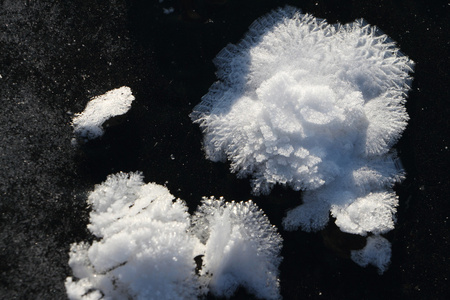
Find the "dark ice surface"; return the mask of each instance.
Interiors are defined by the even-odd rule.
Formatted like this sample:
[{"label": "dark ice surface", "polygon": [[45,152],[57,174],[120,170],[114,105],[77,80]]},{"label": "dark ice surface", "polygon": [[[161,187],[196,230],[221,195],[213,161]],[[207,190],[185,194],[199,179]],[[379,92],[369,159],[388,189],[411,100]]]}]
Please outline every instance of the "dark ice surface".
[{"label": "dark ice surface", "polygon": [[[0,299],[66,299],[64,280],[72,272],[67,263],[70,243],[93,240],[87,228],[89,209],[85,203],[87,193],[110,173],[142,170],[146,180],[167,186],[173,195],[184,199],[193,211],[203,196],[223,196],[228,200],[254,200],[265,212],[284,238],[281,271],[281,293],[284,299],[450,299],[449,286],[450,271],[449,136],[450,3],[446,1],[402,0],[331,0],[327,1],[223,0],[89,0],[1,0],[0,8]],[[364,238],[342,233],[332,224],[319,233],[287,232],[281,229],[281,221],[287,210],[298,205],[301,194],[278,186],[269,196],[251,196],[249,182],[230,173],[227,165],[206,160],[201,148],[201,133],[197,125],[192,124],[188,115],[215,80],[213,58],[228,43],[237,43],[253,21],[273,9],[287,4],[294,5],[306,12],[329,21],[345,23],[361,18],[380,28],[398,44],[402,52],[416,62],[414,80],[407,104],[410,122],[397,148],[408,178],[395,188],[400,198],[396,229],[385,236],[392,242],[392,262],[388,271],[380,277],[373,267],[361,268],[350,259],[350,250],[364,247]],[[73,113],[82,111],[90,98],[124,85],[130,86],[136,99],[129,113],[108,121],[104,137],[76,148],[71,145],[72,131],[70,124]],[[239,290],[233,299],[253,299],[243,290]],[[173,13],[165,14],[163,9],[174,7]]]}]

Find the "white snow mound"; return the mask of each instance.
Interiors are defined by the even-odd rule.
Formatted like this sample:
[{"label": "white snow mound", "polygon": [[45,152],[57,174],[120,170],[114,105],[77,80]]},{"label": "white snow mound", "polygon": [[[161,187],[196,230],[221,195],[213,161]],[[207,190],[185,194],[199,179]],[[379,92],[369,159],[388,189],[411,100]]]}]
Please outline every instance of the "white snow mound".
[{"label": "white snow mound", "polygon": [[74,133],[78,136],[88,140],[97,138],[103,135],[104,131],[102,125],[105,121],[112,117],[125,114],[131,107],[132,102],[135,98],[132,94],[130,87],[123,86],[123,87],[112,90],[100,96],[95,97],[90,100],[82,113],[76,114],[72,121],[72,125],[74,129]]}]

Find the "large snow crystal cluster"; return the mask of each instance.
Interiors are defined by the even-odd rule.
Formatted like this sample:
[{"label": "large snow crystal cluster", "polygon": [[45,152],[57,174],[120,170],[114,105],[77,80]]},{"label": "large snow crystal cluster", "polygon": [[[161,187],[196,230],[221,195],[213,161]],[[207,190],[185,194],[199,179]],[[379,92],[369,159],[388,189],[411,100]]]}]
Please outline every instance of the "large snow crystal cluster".
[{"label": "large snow crystal cluster", "polygon": [[[211,290],[212,294],[231,296],[238,286],[243,286],[250,292],[263,299],[279,299],[278,266],[280,262],[281,238],[262,211],[252,202],[226,203],[222,200],[205,199],[192,221],[185,203],[179,199],[175,199],[165,187],[152,183],[145,184],[140,173],[110,175],[104,183],[97,185],[87,199],[92,208],[88,229],[99,239],[90,244],[86,243],[72,244],[69,263],[73,271],[73,276],[66,279],[66,289],[69,299],[195,299]],[[205,258],[197,276],[195,258],[200,256]]]},{"label": "large snow crystal cluster", "polygon": [[297,9],[288,6],[272,12],[254,22],[240,43],[226,46],[215,58],[218,80],[191,113],[191,119],[199,124],[204,133],[204,148],[210,161],[231,161],[231,171],[242,177],[251,176],[254,194],[268,194],[275,184],[287,185],[295,190],[305,190],[302,205],[290,211],[284,221],[284,227],[290,231],[299,227],[308,231],[321,229],[327,224],[330,211],[342,231],[364,235],[368,233],[380,234],[392,230],[398,200],[391,187],[405,177],[392,148],[407,125],[408,116],[404,105],[410,82],[413,62],[399,52],[394,43],[377,29],[359,20],[347,25],[331,25],[308,14],[301,14]]},{"label": "large snow crystal cluster", "polygon": [[87,140],[98,138],[103,135],[104,131],[102,126],[105,121],[112,117],[125,114],[131,107],[131,105],[135,98],[132,94],[131,88],[124,86],[119,88],[111,90],[104,94],[93,98],[89,101],[85,109],[82,113],[76,114],[72,121],[72,124],[74,128],[74,132],[77,136]]}]

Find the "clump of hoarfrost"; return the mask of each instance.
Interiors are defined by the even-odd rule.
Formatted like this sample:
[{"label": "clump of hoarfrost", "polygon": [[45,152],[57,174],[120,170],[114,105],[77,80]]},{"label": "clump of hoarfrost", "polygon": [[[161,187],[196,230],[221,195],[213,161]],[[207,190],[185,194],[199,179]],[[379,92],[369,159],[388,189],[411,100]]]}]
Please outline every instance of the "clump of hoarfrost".
[{"label": "clump of hoarfrost", "polygon": [[287,185],[295,190],[305,190],[302,205],[290,211],[284,221],[284,228],[291,230],[300,227],[308,231],[321,229],[328,223],[330,210],[339,227],[346,232],[364,235],[369,232],[378,234],[392,230],[398,199],[392,189],[393,185],[403,179],[404,175],[392,148],[407,125],[408,116],[404,105],[414,63],[401,53],[392,41],[377,29],[360,20],[344,25],[331,25],[308,14],[301,14],[297,9],[288,6],[274,11],[254,22],[240,43],[226,46],[215,58],[218,80],[191,113],[192,120],[199,124],[204,133],[204,148],[208,159],[215,161],[231,161],[231,171],[242,177],[252,176],[253,193],[268,194],[275,184]]},{"label": "clump of hoarfrost", "polygon": [[283,224],[287,230],[294,230],[300,227],[304,230],[309,231],[319,230],[326,226],[329,219],[329,211],[342,231],[355,234],[365,235],[369,233],[382,234],[394,229],[396,207],[398,206],[398,198],[392,190],[392,186],[403,178],[403,174],[391,155],[385,155],[380,157],[367,160],[356,160],[348,163],[347,169],[337,178],[319,189],[305,191],[303,195],[304,204],[288,212]]},{"label": "clump of hoarfrost", "polygon": [[[230,297],[238,286],[242,285],[250,292],[263,299],[280,299],[279,290],[278,269],[282,239],[263,213],[253,202],[229,203],[212,198],[206,199],[193,217],[188,214],[185,202],[174,198],[165,187],[152,183],[145,184],[140,173],[110,175],[104,183],[97,185],[87,199],[92,208],[88,228],[99,239],[90,245],[84,242],[71,245],[69,264],[73,271],[73,276],[66,279],[66,290],[70,299],[195,299],[204,295],[210,290],[215,294]],[[197,276],[195,257],[203,256],[203,265]]]},{"label": "clump of hoarfrost", "polygon": [[371,264],[378,268],[379,275],[385,272],[389,266],[391,254],[391,243],[384,238],[380,236],[376,235],[377,236],[371,236],[367,238],[367,243],[365,247],[361,250],[356,250],[352,251],[351,256],[354,261],[361,266],[365,267],[369,264]]},{"label": "clump of hoarfrost", "polygon": [[89,229],[100,239],[91,245],[84,243],[72,245],[69,263],[77,280],[70,277],[66,280],[67,295],[71,299],[195,299],[200,293],[201,284],[195,273],[195,263],[193,259],[197,254],[199,241],[188,233],[190,219],[185,203],[174,198],[165,187],[152,183],[144,184],[141,175],[137,173],[126,174],[120,173],[110,176],[90,194],[88,201],[92,206]]},{"label": "clump of hoarfrost", "polygon": [[209,278],[209,288],[214,295],[228,298],[233,295],[238,286],[244,286],[248,292],[259,298],[268,299],[280,299],[279,289],[278,268],[281,261],[280,255],[282,240],[275,227],[271,225],[266,215],[251,201],[237,203],[233,202],[224,202],[223,198],[218,199],[212,198],[205,198],[193,218],[193,230],[201,241],[206,245],[201,275]]},{"label": "clump of hoarfrost", "polygon": [[104,131],[102,125],[105,121],[112,117],[125,114],[130,108],[132,103],[135,98],[132,94],[130,87],[123,86],[123,87],[112,90],[100,96],[95,97],[90,100],[82,113],[75,115],[72,122],[75,134],[80,137],[87,140],[98,138],[103,135]]}]

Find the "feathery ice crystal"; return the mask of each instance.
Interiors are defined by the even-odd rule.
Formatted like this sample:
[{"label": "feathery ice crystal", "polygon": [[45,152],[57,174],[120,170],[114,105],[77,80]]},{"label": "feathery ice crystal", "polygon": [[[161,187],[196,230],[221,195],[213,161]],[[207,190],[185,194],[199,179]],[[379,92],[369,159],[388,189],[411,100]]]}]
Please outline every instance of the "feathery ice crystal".
[{"label": "feathery ice crystal", "polygon": [[390,262],[391,252],[391,245],[389,241],[382,237],[378,235],[374,235],[367,238],[367,244],[363,249],[359,250],[353,250],[351,253],[352,260],[361,266],[366,267],[369,263],[377,267],[379,274],[384,273],[387,269]]},{"label": "feathery ice crystal", "polygon": [[398,199],[392,189],[393,185],[403,179],[404,175],[392,147],[400,137],[407,124],[408,118],[404,104],[410,85],[413,62],[401,53],[391,40],[377,29],[360,20],[344,25],[331,25],[308,14],[301,14],[297,9],[288,6],[274,11],[254,22],[240,43],[226,46],[215,58],[218,80],[191,113],[192,120],[199,124],[204,133],[204,148],[208,159],[215,161],[231,161],[231,171],[242,177],[252,176],[253,192],[267,194],[275,184],[287,185],[296,190],[304,190],[303,204],[288,213],[283,224],[286,229],[320,230],[328,223],[330,211],[342,231],[364,235],[368,233],[380,234],[392,230]]},{"label": "feathery ice crystal", "polygon": [[212,198],[204,198],[202,204],[193,217],[193,231],[206,246],[201,275],[210,278],[209,287],[211,292],[217,296],[230,298],[240,284],[258,298],[269,299],[280,299],[279,289],[278,268],[281,261],[280,256],[282,240],[275,227],[271,225],[267,217],[251,200],[246,202],[224,202],[223,198],[218,199]]},{"label": "feathery ice crystal", "polygon": [[145,184],[140,173],[120,174],[111,175],[89,195],[88,201],[92,206],[90,217],[91,223],[88,227],[95,236],[101,239],[90,245],[83,243],[72,245],[69,262],[77,281],[70,277],[65,281],[69,299],[195,299],[200,293],[200,283],[195,273],[195,263],[193,259],[200,244],[198,240],[188,234],[190,223],[186,205],[183,201],[175,199],[165,187],[153,183]]}]

